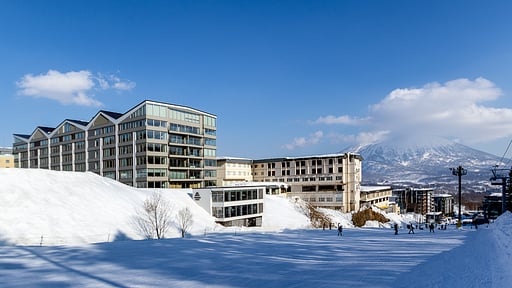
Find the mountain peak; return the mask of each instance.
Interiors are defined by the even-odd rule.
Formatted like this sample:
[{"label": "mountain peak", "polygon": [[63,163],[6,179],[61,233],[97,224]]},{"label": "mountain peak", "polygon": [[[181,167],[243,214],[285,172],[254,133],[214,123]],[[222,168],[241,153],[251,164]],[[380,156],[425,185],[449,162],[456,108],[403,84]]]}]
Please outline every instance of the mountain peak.
[{"label": "mountain peak", "polygon": [[363,178],[365,183],[378,183],[384,181],[388,183],[414,183],[420,185],[432,185],[438,183],[451,183],[456,180],[451,173],[450,168],[461,165],[468,170],[468,176],[465,176],[465,180],[473,180],[481,186],[483,182],[486,186],[491,176],[491,168],[502,160],[497,156],[471,148],[457,142],[437,137],[413,137],[401,136],[385,139],[379,142],[358,145],[351,147],[347,151],[358,152],[363,158]]}]

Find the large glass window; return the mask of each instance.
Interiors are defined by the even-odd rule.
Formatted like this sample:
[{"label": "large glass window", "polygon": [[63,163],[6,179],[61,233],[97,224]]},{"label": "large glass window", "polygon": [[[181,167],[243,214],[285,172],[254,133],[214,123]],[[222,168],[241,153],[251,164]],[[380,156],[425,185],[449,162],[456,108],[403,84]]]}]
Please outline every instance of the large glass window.
[{"label": "large glass window", "polygon": [[208,116],[204,116],[204,124],[205,126],[216,127],[216,118]]},{"label": "large glass window", "polygon": [[212,149],[205,149],[207,148],[203,149],[204,156],[207,157],[216,157],[216,150]]},{"label": "large glass window", "polygon": [[166,140],[167,140],[167,132],[158,131],[148,130],[147,131],[147,138],[149,139]]},{"label": "large glass window", "polygon": [[168,122],[159,120],[151,119],[147,119],[147,125],[150,126],[157,127],[161,127],[165,128],[167,127],[167,123]]},{"label": "large glass window", "polygon": [[167,116],[167,107],[159,105],[151,104],[146,104],[146,114],[149,115],[166,118]]},{"label": "large glass window", "polygon": [[172,123],[170,125],[170,130],[173,131],[185,133],[196,134],[200,134],[200,130],[198,127],[194,127]]},{"label": "large glass window", "polygon": [[224,193],[221,191],[212,191],[212,202],[224,202]]},{"label": "large glass window", "polygon": [[200,115],[186,112],[181,111],[173,109],[169,109],[169,117],[172,119],[181,121],[194,123],[199,124],[200,122]]},{"label": "large glass window", "polygon": [[206,138],[205,139],[205,145],[212,146],[216,146],[216,139]]}]

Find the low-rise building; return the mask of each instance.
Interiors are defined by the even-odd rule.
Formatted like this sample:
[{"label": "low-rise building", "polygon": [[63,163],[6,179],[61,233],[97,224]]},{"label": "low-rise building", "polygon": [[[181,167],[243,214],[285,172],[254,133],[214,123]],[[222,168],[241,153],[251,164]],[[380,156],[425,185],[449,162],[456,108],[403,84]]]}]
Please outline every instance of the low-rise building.
[{"label": "low-rise building", "polygon": [[264,198],[266,187],[263,185],[259,186],[242,186],[220,187],[212,187],[197,189],[193,189],[193,200],[201,207],[211,214],[215,218],[216,222],[225,226],[261,226],[264,209]]},{"label": "low-rise building", "polygon": [[496,219],[500,215],[503,213],[502,201],[503,195],[501,192],[496,192],[489,195],[484,196],[483,205],[483,209],[485,218],[488,219]]},{"label": "low-rise building", "polygon": [[360,202],[362,207],[364,206],[369,207],[374,206],[384,210],[388,209],[390,205],[390,198],[392,195],[392,188],[389,186],[361,186],[361,191]]},{"label": "low-rise building", "polygon": [[15,163],[14,156],[12,153],[12,149],[10,148],[6,148],[0,147],[0,168],[13,168],[15,167]]}]

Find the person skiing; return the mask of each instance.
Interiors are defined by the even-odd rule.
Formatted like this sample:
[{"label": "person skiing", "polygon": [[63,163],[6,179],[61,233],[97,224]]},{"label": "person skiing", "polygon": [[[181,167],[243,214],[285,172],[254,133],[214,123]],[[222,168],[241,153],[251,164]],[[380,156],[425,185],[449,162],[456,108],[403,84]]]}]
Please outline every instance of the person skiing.
[{"label": "person skiing", "polygon": [[429,226],[430,230],[430,232],[434,233],[435,232],[434,229],[435,227],[433,222],[431,222]]},{"label": "person skiing", "polygon": [[414,227],[412,223],[412,222],[407,226],[409,227],[409,231],[408,234],[412,234],[410,233],[414,234]]},{"label": "person skiing", "polygon": [[342,225],[338,223],[338,236],[342,236],[342,233],[343,229]]},{"label": "person skiing", "polygon": [[395,235],[399,234],[398,233],[398,225],[399,224],[395,223],[394,226]]}]

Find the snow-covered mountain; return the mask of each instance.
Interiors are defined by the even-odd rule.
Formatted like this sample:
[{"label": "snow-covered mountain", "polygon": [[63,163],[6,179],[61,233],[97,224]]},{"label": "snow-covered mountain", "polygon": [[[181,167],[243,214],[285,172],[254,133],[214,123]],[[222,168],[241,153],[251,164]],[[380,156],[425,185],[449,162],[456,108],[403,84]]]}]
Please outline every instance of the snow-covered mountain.
[{"label": "snow-covered mountain", "polygon": [[463,176],[463,181],[475,191],[480,189],[484,190],[490,183],[489,179],[493,176],[491,170],[497,164],[504,165],[500,157],[474,149],[456,142],[442,139],[430,138],[422,140],[406,138],[395,138],[377,143],[356,146],[344,150],[359,153],[363,158],[363,183],[369,183],[374,184],[378,183],[397,184],[428,185],[448,184],[455,188],[453,184],[458,182],[458,177],[454,176],[450,168],[461,166],[467,171],[467,175]]}]

